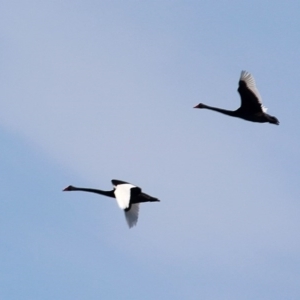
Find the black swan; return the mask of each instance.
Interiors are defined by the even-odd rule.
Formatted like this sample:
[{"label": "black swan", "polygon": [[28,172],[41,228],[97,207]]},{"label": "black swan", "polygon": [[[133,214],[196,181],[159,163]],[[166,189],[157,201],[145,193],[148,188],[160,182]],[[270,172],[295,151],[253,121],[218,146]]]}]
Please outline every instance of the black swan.
[{"label": "black swan", "polygon": [[241,105],[238,109],[234,111],[222,109],[205,105],[205,104],[200,103],[193,108],[204,108],[216,111],[230,116],[237,117],[250,121],[255,122],[263,123],[268,122],[274,124],[279,125],[279,122],[277,118],[266,113],[266,109],[263,105],[258,91],[256,87],[254,78],[250,73],[246,71],[242,71],[240,77],[238,91],[240,95],[241,99]]},{"label": "black swan", "polygon": [[96,189],[75,187],[71,185],[65,188],[63,191],[79,191],[90,192],[95,193],[114,198],[116,198],[118,204],[120,208],[124,210],[127,223],[130,228],[136,225],[138,219],[139,207],[139,203],[146,202],[156,202],[161,200],[150,196],[142,192],[141,188],[138,187],[126,182],[118,180],[112,180],[112,182],[114,189],[110,191],[104,191]]}]

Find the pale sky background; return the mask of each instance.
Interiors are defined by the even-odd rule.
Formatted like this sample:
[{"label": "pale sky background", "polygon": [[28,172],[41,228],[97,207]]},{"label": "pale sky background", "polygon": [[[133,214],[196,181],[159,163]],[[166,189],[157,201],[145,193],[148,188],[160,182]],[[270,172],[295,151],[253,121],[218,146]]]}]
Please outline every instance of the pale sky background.
[{"label": "pale sky background", "polygon": [[[59,1],[12,1],[1,1],[0,8],[1,59],[0,64],[0,147],[1,206],[0,211],[0,300],[165,299],[243,300],[248,299],[300,299],[300,273],[299,126],[299,102],[300,1],[95,1],[91,0]],[[237,89],[241,69],[252,73],[268,112],[280,120],[280,126],[248,122],[209,111],[192,109],[199,102],[234,110],[241,104]],[[159,198],[161,203],[142,203],[138,225],[129,231],[122,212],[113,199],[86,193],[63,193],[62,189],[70,184],[109,190],[113,178],[127,181],[142,187],[145,192]]]}]

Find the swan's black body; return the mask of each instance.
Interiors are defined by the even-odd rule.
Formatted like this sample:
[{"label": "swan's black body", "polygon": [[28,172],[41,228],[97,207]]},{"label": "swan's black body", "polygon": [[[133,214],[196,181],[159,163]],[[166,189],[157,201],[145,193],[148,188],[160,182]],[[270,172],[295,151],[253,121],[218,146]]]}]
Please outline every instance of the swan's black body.
[{"label": "swan's black body", "polygon": [[259,94],[256,88],[254,79],[251,74],[245,71],[242,71],[239,83],[238,91],[240,95],[241,99],[241,106],[236,110],[232,111],[206,105],[201,103],[195,106],[194,108],[204,108],[219,112],[233,117],[237,117],[249,121],[263,123],[267,122],[273,124],[279,125],[279,122],[277,118],[266,113],[261,101]]},{"label": "swan's black body", "polygon": [[[131,192],[130,199],[130,204],[136,203],[151,202],[159,202],[160,200],[156,198],[142,192],[141,188],[137,187],[133,187],[130,191]],[[109,197],[116,198],[115,193],[114,194],[115,189],[114,189],[110,191],[105,191],[97,189],[89,188],[84,188],[76,187],[71,185],[67,187],[62,191],[81,191],[94,193],[102,195]],[[116,180],[112,180],[113,185],[129,184],[129,183],[122,181]]]},{"label": "swan's black body", "polygon": [[114,185],[114,189],[110,191],[105,191],[97,189],[76,187],[71,185],[65,188],[63,191],[78,191],[89,192],[98,194],[116,199],[118,204],[120,208],[124,210],[126,219],[129,227],[136,225],[138,219],[139,207],[139,203],[148,202],[157,202],[161,200],[153,197],[146,194],[142,192],[142,189],[129,183],[123,181],[117,180],[112,180],[112,184]]}]

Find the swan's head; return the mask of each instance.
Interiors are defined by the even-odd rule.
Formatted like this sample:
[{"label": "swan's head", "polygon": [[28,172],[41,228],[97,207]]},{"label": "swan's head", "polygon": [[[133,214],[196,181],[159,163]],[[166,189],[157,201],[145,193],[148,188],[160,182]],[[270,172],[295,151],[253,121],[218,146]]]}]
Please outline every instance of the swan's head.
[{"label": "swan's head", "polygon": [[205,108],[205,105],[201,103],[197,104],[199,105],[194,106],[194,108]]},{"label": "swan's head", "polygon": [[73,191],[74,189],[75,188],[71,185],[62,190],[65,191]]}]

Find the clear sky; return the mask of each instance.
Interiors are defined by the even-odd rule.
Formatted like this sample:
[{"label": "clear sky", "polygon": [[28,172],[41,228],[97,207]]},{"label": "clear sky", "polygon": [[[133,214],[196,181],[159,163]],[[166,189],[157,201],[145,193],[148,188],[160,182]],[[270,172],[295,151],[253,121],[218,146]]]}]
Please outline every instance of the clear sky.
[{"label": "clear sky", "polygon": [[[8,300],[141,299],[231,299],[300,299],[300,268],[299,131],[299,102],[300,5],[299,1],[129,1],[95,1],[91,0],[59,1],[2,1],[0,8],[1,55],[0,60],[0,183],[0,299]],[[251,123],[206,110],[192,109],[199,102],[234,110],[241,104],[237,89],[241,69],[252,72],[267,111],[280,120],[280,125]],[[113,199],[86,193],[63,193],[62,189],[70,184],[107,190],[111,189],[111,179],[120,179],[137,185],[162,202],[141,204],[138,226],[129,230],[122,212]]]}]

